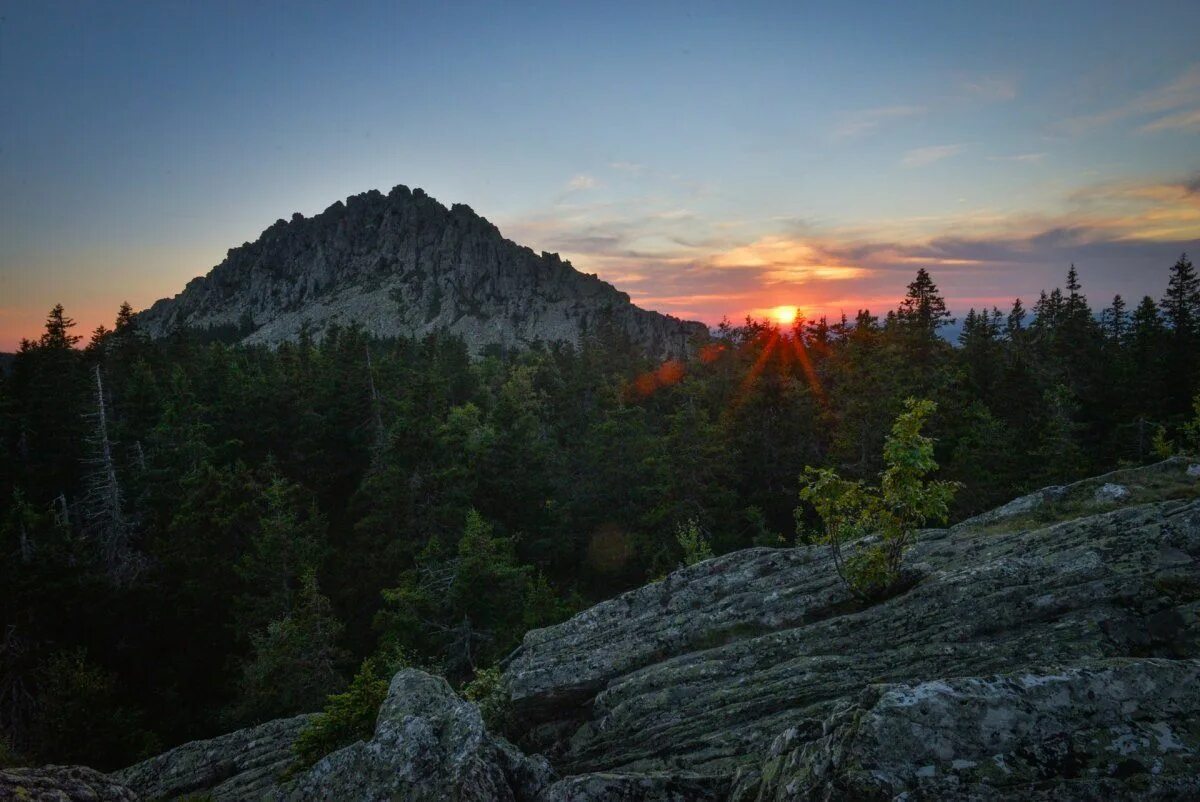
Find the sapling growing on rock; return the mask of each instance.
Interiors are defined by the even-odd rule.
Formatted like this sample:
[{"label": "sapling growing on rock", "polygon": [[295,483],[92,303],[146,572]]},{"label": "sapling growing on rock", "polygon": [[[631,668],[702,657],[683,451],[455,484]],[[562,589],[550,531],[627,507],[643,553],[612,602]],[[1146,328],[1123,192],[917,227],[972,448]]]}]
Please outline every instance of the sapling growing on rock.
[{"label": "sapling growing on rock", "polygon": [[[862,599],[879,598],[895,587],[900,578],[904,552],[915,539],[918,528],[930,521],[944,522],[959,483],[926,479],[938,466],[933,457],[933,439],[921,433],[924,423],[937,407],[931,400],[906,399],[904,412],[898,416],[884,445],[884,469],[878,488],[842,478],[831,469],[807,468],[801,479],[800,499],[811,504],[823,522],[823,531],[817,533],[817,542],[829,543],[838,575],[853,594]],[[877,535],[872,542],[863,542],[861,538],[870,532]],[[853,541],[859,541],[852,554],[847,554],[847,546]]]}]

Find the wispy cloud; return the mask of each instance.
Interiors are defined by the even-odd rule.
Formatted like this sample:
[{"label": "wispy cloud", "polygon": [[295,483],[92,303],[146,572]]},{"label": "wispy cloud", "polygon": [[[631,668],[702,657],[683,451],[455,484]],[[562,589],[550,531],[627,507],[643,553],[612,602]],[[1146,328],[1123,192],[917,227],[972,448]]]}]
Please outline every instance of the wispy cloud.
[{"label": "wispy cloud", "polygon": [[896,105],[862,110],[850,114],[833,130],[834,139],[852,139],[874,133],[887,123],[924,114],[927,110],[923,105]]},{"label": "wispy cloud", "polygon": [[989,161],[1000,161],[1030,164],[1034,164],[1042,162],[1048,154],[1044,152],[1032,152],[1026,153],[1007,155],[995,155],[987,157]]},{"label": "wispy cloud", "polygon": [[957,155],[965,150],[966,144],[948,144],[946,145],[931,146],[913,149],[906,152],[900,162],[902,166],[912,168],[926,166]]},{"label": "wispy cloud", "polygon": [[1166,116],[1141,126],[1138,131],[1145,133],[1151,133],[1168,130],[1183,130],[1200,132],[1200,108]]},{"label": "wispy cloud", "polygon": [[568,181],[566,188],[572,191],[578,191],[591,189],[597,186],[597,181],[593,176],[586,174],[577,174]]},{"label": "wispy cloud", "polygon": [[963,79],[960,84],[961,91],[973,99],[992,102],[1015,100],[1018,93],[1016,80],[1006,76],[978,76]]},{"label": "wispy cloud", "polygon": [[1194,64],[1170,82],[1139,94],[1128,102],[1091,115],[1074,117],[1064,121],[1059,127],[1064,132],[1076,135],[1127,120],[1143,120],[1138,130],[1143,133],[1153,133],[1168,130],[1200,130],[1200,64]]}]

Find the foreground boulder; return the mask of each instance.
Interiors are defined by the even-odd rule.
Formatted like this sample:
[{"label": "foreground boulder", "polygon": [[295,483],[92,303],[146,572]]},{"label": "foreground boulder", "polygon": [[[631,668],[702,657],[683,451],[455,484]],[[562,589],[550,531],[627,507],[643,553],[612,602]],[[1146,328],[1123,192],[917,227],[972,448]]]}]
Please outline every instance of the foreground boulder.
[{"label": "foreground boulder", "polygon": [[457,696],[444,679],[406,668],[393,677],[387,698],[380,709],[373,739],[357,743],[328,755],[280,792],[280,798],[288,800],[315,800],[436,802],[442,800],[466,802],[532,802],[554,776],[544,759],[526,757],[508,742],[487,732],[477,707]]},{"label": "foreground boulder", "polygon": [[[1193,696],[1173,699],[1179,710],[1157,709],[1155,691],[1121,697],[1124,680],[1104,684],[1072,672],[1127,671],[1149,687],[1166,687],[1169,676],[1191,676],[1200,646],[1200,483],[1187,475],[1187,462],[1171,461],[1033,495],[1038,500],[949,529],[927,531],[905,559],[913,584],[893,598],[864,607],[842,589],[825,548],[752,549],[711,559],[585,611],[568,622],[529,634],[504,671],[522,747],[545,752],[560,773],[699,776],[736,783],[737,799],[841,798],[839,772],[849,777],[931,765],[944,777],[943,764],[908,750],[914,738],[882,740],[877,750],[868,749],[865,730],[838,736],[861,750],[841,762],[821,757],[822,742],[869,712],[902,724],[901,714],[862,697],[878,686],[947,687],[984,717],[1025,705],[1030,714],[1060,698],[1029,692],[1016,699],[970,691],[952,678],[1002,675],[1079,677],[1054,692],[1107,694],[1094,715],[1047,708],[1048,718],[1067,730],[1167,723],[1182,747],[1157,771],[1148,753],[1105,775],[1095,746],[1086,765],[1113,788],[1095,798],[1138,798],[1156,778],[1200,772],[1200,731],[1171,723],[1178,712],[1195,709]],[[962,780],[992,789],[983,798],[1024,798],[1036,772],[1032,769],[991,786],[982,776]],[[864,797],[887,799],[917,784],[905,775]],[[1044,763],[1037,780],[1067,779],[1068,764]],[[1096,489],[1111,482],[1129,489],[1120,499],[1096,498]],[[988,744],[963,745],[963,760],[978,760]],[[957,798],[943,785],[930,787],[931,798]],[[784,754],[792,761],[786,783],[777,781]],[[945,719],[951,732],[970,723]],[[1028,749],[1049,748],[1031,735]],[[999,744],[989,755],[1005,755],[1009,748]]]},{"label": "foreground boulder", "polygon": [[294,760],[293,745],[309,716],[299,716],[273,721],[208,740],[191,742],[111,775],[114,780],[132,788],[142,797],[149,800],[169,800],[192,794],[205,794],[214,802],[238,802],[260,798],[274,787],[278,778]]},{"label": "foreground boulder", "polygon": [[47,766],[39,768],[0,769],[0,800],[18,800],[32,802],[138,802],[139,797],[134,791],[112,778],[90,768],[78,766]]},{"label": "foreground boulder", "polygon": [[1200,798],[1200,777],[1196,748],[1200,740],[1200,660],[1107,660],[1059,671],[931,681],[913,685],[874,685],[825,721],[821,737],[805,741],[794,728],[775,739],[761,775],[750,774],[732,798],[829,800],[919,798],[944,799],[989,799],[1007,795],[1048,800],[1095,800],[1128,797],[1167,799]]}]

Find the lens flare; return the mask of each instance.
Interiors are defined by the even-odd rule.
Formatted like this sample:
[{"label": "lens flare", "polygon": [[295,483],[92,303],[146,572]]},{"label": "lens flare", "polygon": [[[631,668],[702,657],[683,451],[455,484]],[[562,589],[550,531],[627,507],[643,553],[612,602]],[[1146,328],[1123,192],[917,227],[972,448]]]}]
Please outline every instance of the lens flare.
[{"label": "lens flare", "polygon": [[789,325],[795,322],[798,315],[798,308],[793,305],[785,305],[774,307],[771,311],[771,317],[778,323],[782,325]]}]

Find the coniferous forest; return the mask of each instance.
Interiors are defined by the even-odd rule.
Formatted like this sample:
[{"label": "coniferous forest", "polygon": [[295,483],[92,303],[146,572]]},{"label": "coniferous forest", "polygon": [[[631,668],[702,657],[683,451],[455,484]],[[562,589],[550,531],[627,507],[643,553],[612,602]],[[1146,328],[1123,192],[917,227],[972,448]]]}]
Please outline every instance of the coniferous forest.
[{"label": "coniferous forest", "polygon": [[43,334],[22,344],[0,382],[0,724],[2,760],[116,767],[177,743],[280,716],[319,709],[366,667],[402,658],[463,684],[506,657],[527,630],[560,621],[586,605],[662,576],[699,548],[716,552],[802,542],[813,536],[814,512],[798,501],[799,478],[807,466],[831,466],[847,477],[871,480],[879,473],[882,442],[907,397],[937,401],[927,432],[936,439],[940,478],[961,483],[951,520],[987,509],[1029,490],[1171,454],[1188,435],[1200,382],[1200,279],[1185,256],[1152,282],[1168,281],[1164,296],[1091,303],[1073,266],[1063,287],[1000,309],[971,310],[954,325],[932,277],[922,269],[893,310],[863,310],[851,319],[802,321],[787,329],[755,320],[721,325],[688,361],[656,362],[603,329],[584,343],[472,355],[453,337],[378,342],[349,327],[272,349],[231,345],[232,332],[184,332],[159,341],[144,337],[127,305],[113,325],[84,337],[60,306],[49,313]]}]

